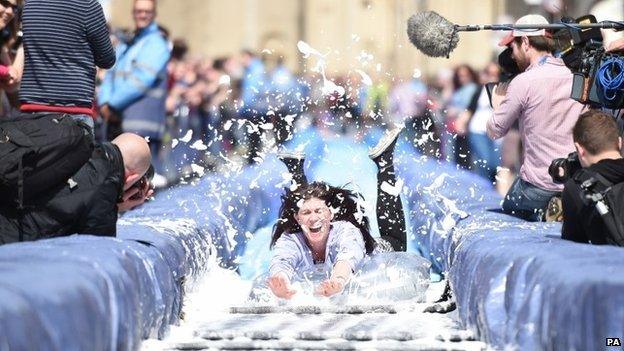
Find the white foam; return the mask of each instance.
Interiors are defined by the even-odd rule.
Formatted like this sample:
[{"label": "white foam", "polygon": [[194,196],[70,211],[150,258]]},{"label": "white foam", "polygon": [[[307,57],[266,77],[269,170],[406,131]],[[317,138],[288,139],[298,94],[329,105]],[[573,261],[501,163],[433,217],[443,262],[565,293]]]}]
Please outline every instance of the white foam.
[{"label": "white foam", "polygon": [[179,141],[186,143],[190,142],[190,141],[192,138],[193,132],[192,130],[188,130],[184,137],[179,139]]}]

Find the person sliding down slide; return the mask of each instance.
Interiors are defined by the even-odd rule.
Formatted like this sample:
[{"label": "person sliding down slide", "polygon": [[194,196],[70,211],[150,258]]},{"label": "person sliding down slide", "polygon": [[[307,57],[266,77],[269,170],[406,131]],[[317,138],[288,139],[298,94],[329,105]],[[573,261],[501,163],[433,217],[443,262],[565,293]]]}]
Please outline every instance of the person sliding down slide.
[{"label": "person sliding down slide", "polygon": [[407,241],[405,221],[400,194],[390,194],[382,190],[384,183],[392,187],[397,186],[392,154],[402,127],[387,132],[377,145],[373,148],[369,155],[378,167],[377,179],[378,193],[376,213],[381,237],[376,240],[371,236],[369,222],[359,201],[360,195],[346,189],[335,187],[323,182],[308,183],[303,170],[304,158],[302,154],[279,154],[280,158],[286,165],[293,178],[294,186],[283,195],[279,218],[275,226],[271,242],[274,253],[269,265],[269,276],[267,283],[274,295],[280,298],[290,299],[296,292],[290,286],[291,281],[295,276],[322,263],[331,273],[330,278],[322,282],[315,290],[315,294],[329,297],[342,291],[366,256],[385,251],[405,251]]}]

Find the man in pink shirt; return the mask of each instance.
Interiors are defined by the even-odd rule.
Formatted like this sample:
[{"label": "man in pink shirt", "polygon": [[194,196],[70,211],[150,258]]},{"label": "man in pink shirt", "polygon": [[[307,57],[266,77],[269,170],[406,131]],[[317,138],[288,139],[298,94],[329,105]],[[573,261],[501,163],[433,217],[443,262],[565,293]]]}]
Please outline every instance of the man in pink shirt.
[{"label": "man in pink shirt", "polygon": [[[492,98],[494,113],[487,124],[487,133],[490,138],[497,139],[505,135],[516,120],[518,121],[523,147],[523,153],[520,173],[505,197],[502,207],[504,212],[516,215],[529,220],[537,221],[541,219],[551,197],[560,193],[563,186],[554,183],[548,173],[548,167],[553,159],[566,156],[575,150],[572,138],[572,128],[579,116],[584,110],[584,106],[570,98],[573,76],[562,60],[552,56],[553,46],[550,34],[544,30],[514,30],[498,44],[502,46],[510,46],[513,51],[512,57],[522,72],[514,78],[507,87],[498,86]],[[547,20],[539,15],[528,15],[519,19],[515,24],[548,24]]]}]

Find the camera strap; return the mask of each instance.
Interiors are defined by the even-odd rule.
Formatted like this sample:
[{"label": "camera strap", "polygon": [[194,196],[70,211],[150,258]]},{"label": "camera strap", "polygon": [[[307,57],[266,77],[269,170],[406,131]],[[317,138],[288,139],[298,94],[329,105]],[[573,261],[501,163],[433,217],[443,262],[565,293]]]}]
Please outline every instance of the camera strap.
[{"label": "camera strap", "polygon": [[582,192],[580,193],[583,203],[593,202],[594,203],[603,198],[610,189],[613,184],[597,172],[587,169],[580,169],[574,174],[573,178],[576,183],[580,185]]}]

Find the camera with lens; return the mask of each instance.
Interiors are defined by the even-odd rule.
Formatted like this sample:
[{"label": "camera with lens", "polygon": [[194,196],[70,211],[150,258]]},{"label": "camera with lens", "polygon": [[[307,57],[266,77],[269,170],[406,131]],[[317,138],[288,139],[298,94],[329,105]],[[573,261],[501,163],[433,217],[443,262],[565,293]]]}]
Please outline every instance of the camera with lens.
[{"label": "camera with lens", "polygon": [[498,82],[490,82],[485,84],[485,88],[490,102],[490,106],[492,106],[492,95],[493,95],[495,86],[500,83],[505,83],[510,81],[517,75],[521,73],[521,71],[518,66],[516,62],[512,59],[512,51],[511,47],[508,47],[498,55],[498,63],[501,69],[500,78]]},{"label": "camera with lens", "polygon": [[565,158],[558,158],[553,160],[548,168],[548,172],[551,177],[555,183],[559,184],[563,184],[569,179],[574,176],[575,173],[582,168],[578,156],[577,152],[572,152]]},{"label": "camera with lens", "polygon": [[129,199],[135,200],[142,199],[145,195],[145,189],[148,188],[147,185],[150,184],[154,176],[155,171],[152,165],[150,165],[150,166],[146,172],[132,187],[133,188],[137,188],[139,191]]},{"label": "camera with lens", "polygon": [[522,72],[515,61],[512,56],[512,52],[513,52],[512,48],[508,46],[499,54],[498,59],[498,63],[501,68],[501,82],[505,82],[510,81],[516,76]]}]

